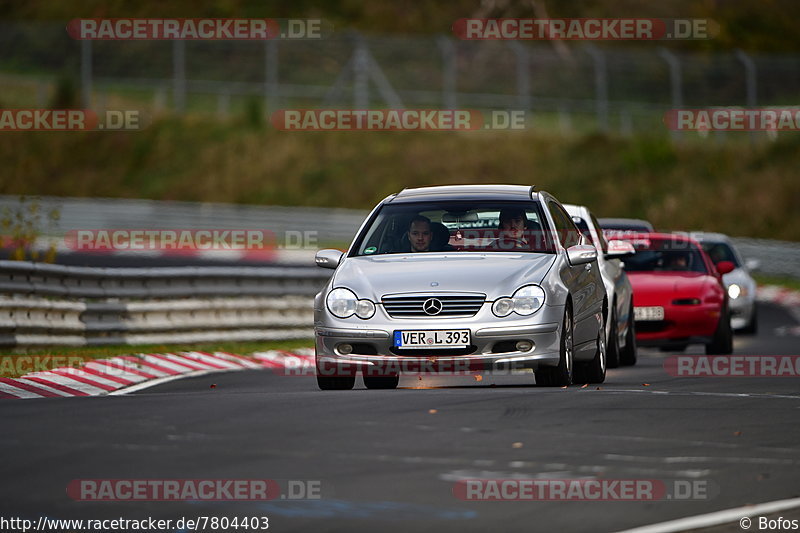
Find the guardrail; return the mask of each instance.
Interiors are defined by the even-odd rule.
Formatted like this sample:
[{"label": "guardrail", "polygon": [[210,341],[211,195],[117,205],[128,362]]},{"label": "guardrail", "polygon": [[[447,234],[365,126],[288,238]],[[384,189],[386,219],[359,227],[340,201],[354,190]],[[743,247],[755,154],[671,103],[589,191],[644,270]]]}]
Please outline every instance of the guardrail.
[{"label": "guardrail", "polygon": [[104,268],[72,267],[24,262],[0,261],[0,346],[45,345],[85,345],[215,342],[226,341],[250,341],[312,337],[313,296],[324,284],[331,272],[315,268],[233,267],[131,268]]},{"label": "guardrail", "polygon": [[742,256],[746,259],[758,259],[760,264],[758,272],[771,275],[792,277],[800,280],[800,243],[750,238],[734,238],[732,240]]}]

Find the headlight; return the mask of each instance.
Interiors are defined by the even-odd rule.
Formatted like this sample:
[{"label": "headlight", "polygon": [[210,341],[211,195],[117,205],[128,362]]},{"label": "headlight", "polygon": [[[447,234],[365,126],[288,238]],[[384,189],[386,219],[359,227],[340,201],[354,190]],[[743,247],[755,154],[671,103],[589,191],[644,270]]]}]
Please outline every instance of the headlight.
[{"label": "headlight", "polygon": [[358,301],[355,314],[360,318],[365,319],[371,318],[375,312],[375,304],[369,300],[363,299]]},{"label": "headlight", "polygon": [[731,284],[728,288],[728,294],[731,299],[737,299],[740,295],[742,291],[739,285],[735,284]]},{"label": "headlight", "polygon": [[503,298],[496,300],[492,307],[492,310],[495,315],[500,317],[504,317],[510,314],[514,309],[514,303],[512,299],[508,298]]},{"label": "headlight", "polygon": [[503,298],[499,299],[493,304],[492,309],[493,313],[497,316],[502,317],[506,316],[513,312],[523,316],[528,316],[536,312],[542,307],[545,297],[545,293],[543,289],[536,285],[530,285],[519,288],[511,298]]},{"label": "headlight", "polygon": [[355,314],[358,318],[366,319],[371,318],[375,312],[375,304],[369,300],[364,299],[360,300],[351,290],[344,288],[338,288],[331,291],[328,295],[326,299],[328,310],[335,316],[339,318],[347,318]]}]

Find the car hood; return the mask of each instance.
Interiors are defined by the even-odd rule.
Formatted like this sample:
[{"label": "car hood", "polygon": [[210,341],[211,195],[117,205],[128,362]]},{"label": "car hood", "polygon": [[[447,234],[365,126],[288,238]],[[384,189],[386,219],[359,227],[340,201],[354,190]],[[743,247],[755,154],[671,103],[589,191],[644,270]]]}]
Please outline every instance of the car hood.
[{"label": "car hood", "polygon": [[741,285],[747,286],[748,287],[756,285],[753,280],[746,271],[741,268],[737,268],[727,274],[723,275],[723,280],[726,287],[734,283]]},{"label": "car hood", "polygon": [[346,258],[335,273],[332,287],[346,287],[354,291],[359,297],[379,301],[384,295],[400,293],[463,292],[473,292],[485,294],[489,300],[510,295],[522,285],[541,282],[556,258],[555,254],[536,254],[532,253],[518,254],[505,253],[499,254],[462,253],[455,254],[428,253]]},{"label": "car hood", "polygon": [[634,298],[637,305],[651,305],[650,299],[660,297],[672,299],[696,297],[702,297],[706,289],[711,283],[715,283],[716,279],[706,274],[695,272],[627,272],[634,292]]}]

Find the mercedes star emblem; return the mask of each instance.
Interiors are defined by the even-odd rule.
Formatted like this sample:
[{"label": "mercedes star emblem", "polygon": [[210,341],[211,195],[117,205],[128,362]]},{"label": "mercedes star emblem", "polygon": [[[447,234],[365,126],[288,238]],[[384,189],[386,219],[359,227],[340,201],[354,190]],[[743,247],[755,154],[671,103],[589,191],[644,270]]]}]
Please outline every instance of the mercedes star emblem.
[{"label": "mercedes star emblem", "polygon": [[423,303],[423,310],[426,314],[431,315],[435,315],[439,314],[442,310],[443,306],[441,301],[435,298],[430,298]]}]

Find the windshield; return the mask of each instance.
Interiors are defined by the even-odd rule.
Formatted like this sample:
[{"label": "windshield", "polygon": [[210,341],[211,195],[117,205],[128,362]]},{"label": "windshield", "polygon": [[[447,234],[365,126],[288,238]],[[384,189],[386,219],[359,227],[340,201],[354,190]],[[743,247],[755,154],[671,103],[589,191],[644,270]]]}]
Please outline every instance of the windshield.
[{"label": "windshield", "polygon": [[638,239],[631,241],[636,250],[636,254],[625,259],[624,264],[624,269],[629,272],[644,272],[648,271],[657,272],[689,272],[708,273],[707,268],[700,251],[693,245],[684,241],[657,240],[645,239]]},{"label": "windshield", "polygon": [[723,242],[704,242],[700,244],[715,264],[716,264],[722,261],[728,261],[733,263],[736,267],[740,266],[739,262],[733,249],[727,244]]},{"label": "windshield", "polygon": [[363,230],[354,246],[355,256],[366,256],[403,253],[446,252],[524,252],[555,253],[555,248],[538,202],[461,201],[387,204],[383,206],[367,227]]}]

